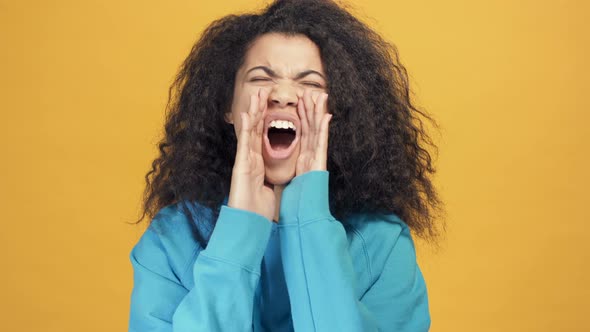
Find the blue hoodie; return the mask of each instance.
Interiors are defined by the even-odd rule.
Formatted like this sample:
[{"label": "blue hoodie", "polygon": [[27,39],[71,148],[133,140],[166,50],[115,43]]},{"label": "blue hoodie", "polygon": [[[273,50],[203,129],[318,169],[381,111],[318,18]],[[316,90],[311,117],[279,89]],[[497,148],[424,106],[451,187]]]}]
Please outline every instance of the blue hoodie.
[{"label": "blue hoodie", "polygon": [[134,284],[131,296],[129,331],[232,331],[359,331],[429,331],[430,319],[426,285],[416,259],[414,244],[408,226],[394,214],[354,214],[345,226],[330,214],[328,196],[329,171],[311,171],[293,178],[282,193],[278,224],[257,213],[227,206],[225,199],[205,250],[192,238],[189,218],[181,210],[178,203],[167,206],[159,211],[129,254],[134,272]]}]

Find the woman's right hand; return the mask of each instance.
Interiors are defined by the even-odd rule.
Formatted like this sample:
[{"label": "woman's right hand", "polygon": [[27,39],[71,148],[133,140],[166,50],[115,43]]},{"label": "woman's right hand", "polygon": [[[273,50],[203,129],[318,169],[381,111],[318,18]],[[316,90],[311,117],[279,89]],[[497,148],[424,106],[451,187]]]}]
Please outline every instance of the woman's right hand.
[{"label": "woman's right hand", "polygon": [[242,209],[257,213],[267,218],[272,222],[275,212],[275,196],[273,188],[265,186],[265,168],[262,153],[262,149],[264,129],[264,119],[267,113],[268,99],[268,92],[264,89],[259,89],[257,93],[250,96],[250,103],[248,111],[240,113],[241,119],[241,125],[239,129],[236,156],[232,174],[230,191],[227,205],[234,208]]}]

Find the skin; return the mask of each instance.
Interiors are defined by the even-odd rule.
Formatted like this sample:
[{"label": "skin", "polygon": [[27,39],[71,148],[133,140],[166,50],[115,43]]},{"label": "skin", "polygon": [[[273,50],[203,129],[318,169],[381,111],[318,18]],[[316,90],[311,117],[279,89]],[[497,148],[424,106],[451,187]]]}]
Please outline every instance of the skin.
[{"label": "skin", "polygon": [[[245,61],[236,74],[231,112],[226,114],[226,121],[233,124],[238,138],[238,149],[234,168],[228,205],[254,211],[278,222],[279,214],[280,200],[284,187],[296,176],[312,170],[326,170],[327,156],[328,126],[332,115],[327,113],[327,86],[319,49],[310,39],[302,35],[290,36],[274,33],[270,33],[259,37],[245,55]],[[269,158],[262,143],[264,117],[275,112],[284,112],[299,116],[300,122],[301,137],[289,159],[276,161]],[[313,70],[320,74],[312,73],[300,78],[294,76],[306,70]],[[275,73],[275,77],[262,69],[249,70],[258,66],[265,66]]]}]

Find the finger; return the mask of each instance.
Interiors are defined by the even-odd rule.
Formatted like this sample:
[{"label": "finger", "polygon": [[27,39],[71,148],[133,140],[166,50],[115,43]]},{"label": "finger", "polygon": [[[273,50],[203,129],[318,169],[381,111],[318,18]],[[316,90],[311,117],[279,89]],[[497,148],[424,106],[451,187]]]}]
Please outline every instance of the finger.
[{"label": "finger", "polygon": [[262,148],[264,136],[264,119],[266,116],[267,112],[267,108],[265,107],[262,112],[260,117],[258,121],[255,138],[253,149],[256,153],[261,154],[262,152]]},{"label": "finger", "polygon": [[[241,122],[240,133],[239,131],[236,156],[236,162],[241,161],[246,161],[248,153],[249,145],[249,140],[250,134],[248,129],[249,123],[248,115],[244,112],[240,113]],[[252,101],[252,96],[251,99]]]},{"label": "finger", "polygon": [[258,110],[254,121],[252,133],[252,145],[251,149],[256,153],[261,154],[262,152],[263,137],[264,127],[264,119],[267,113],[267,104],[268,92],[264,89],[259,89],[258,94],[258,98],[257,102]]},{"label": "finger", "polygon": [[321,167],[326,169],[327,161],[328,145],[329,129],[329,125],[333,115],[331,114],[326,114],[322,119],[320,135],[319,136],[318,148],[317,151],[318,155],[316,155],[318,160],[321,160]]},{"label": "finger", "polygon": [[301,151],[300,153],[305,151],[309,148],[308,147],[309,127],[305,108],[305,103],[303,98],[301,97],[302,98],[298,98],[297,110],[301,121],[301,139],[300,137],[301,143]]},{"label": "finger", "polygon": [[311,95],[313,91],[313,90],[310,89],[308,88],[304,90],[304,92],[302,98],[304,102],[304,107],[305,105],[306,110],[313,109],[313,104],[314,102]]},{"label": "finger", "polygon": [[316,113],[317,119],[317,123],[320,124],[323,119],[325,114],[327,114],[327,104],[328,94],[322,92],[318,97],[316,107],[317,112]]},{"label": "finger", "polygon": [[259,93],[259,111],[260,109],[259,117],[255,120],[257,121],[256,126],[257,133],[260,137],[262,135],[264,127],[264,119],[266,115],[268,106],[268,98],[269,92],[265,89],[261,89]]},{"label": "finger", "polygon": [[316,124],[316,140],[315,145],[319,144],[320,137],[320,133],[322,129],[322,122],[326,113],[326,106],[327,94],[325,93],[318,93],[318,96],[316,100],[316,103],[314,115],[314,121]]},{"label": "finger", "polygon": [[250,132],[252,128],[252,124],[253,114],[255,114],[257,102],[257,96],[253,93],[250,97],[249,106],[247,111],[243,113],[244,117],[248,119],[245,126],[243,125],[242,124],[242,129],[248,130],[248,134]]},{"label": "finger", "polygon": [[266,89],[261,88],[259,91],[259,106],[258,104],[259,110],[263,111],[266,107],[268,104],[268,99],[269,91]]},{"label": "finger", "polygon": [[320,126],[320,121],[318,121],[319,105],[319,91],[311,91],[311,98],[314,104],[314,109],[308,114],[311,130],[311,145],[313,149],[316,149],[318,142]]},{"label": "finger", "polygon": [[252,106],[249,111],[250,111],[250,129],[249,127],[250,150],[257,152],[261,152],[261,143],[258,136],[258,127],[260,118],[262,113],[260,110],[260,94],[262,89],[258,89],[257,94],[253,95]]},{"label": "finger", "polygon": [[[251,106],[249,110],[251,113],[252,118],[254,118],[257,116],[260,109],[259,101],[260,96],[261,88],[259,88],[254,96],[255,97],[255,101],[254,102]],[[253,125],[255,124],[253,123],[252,123]]]},{"label": "finger", "polygon": [[318,98],[321,96],[321,92],[317,91],[312,91],[312,101],[313,101],[315,105],[317,105],[319,101],[318,102]]},{"label": "finger", "polygon": [[310,148],[313,148],[313,144],[315,140],[316,129],[316,125],[314,122],[314,112],[315,106],[313,98],[313,90],[307,89],[304,93],[304,103],[306,110],[306,114],[308,126],[308,132]]}]

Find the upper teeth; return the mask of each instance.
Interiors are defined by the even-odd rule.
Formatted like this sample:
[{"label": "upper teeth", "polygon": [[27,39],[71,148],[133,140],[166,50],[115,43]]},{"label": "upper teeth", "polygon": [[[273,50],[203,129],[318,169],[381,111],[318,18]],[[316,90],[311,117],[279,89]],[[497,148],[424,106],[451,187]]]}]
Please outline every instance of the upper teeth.
[{"label": "upper teeth", "polygon": [[272,122],[271,120],[269,127],[282,128],[286,129],[289,128],[296,130],[295,126],[294,125],[291,121],[279,120],[273,120]]}]

